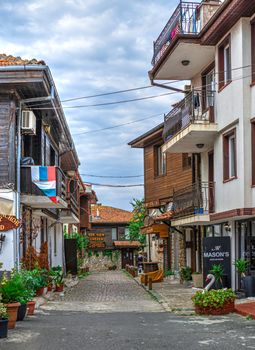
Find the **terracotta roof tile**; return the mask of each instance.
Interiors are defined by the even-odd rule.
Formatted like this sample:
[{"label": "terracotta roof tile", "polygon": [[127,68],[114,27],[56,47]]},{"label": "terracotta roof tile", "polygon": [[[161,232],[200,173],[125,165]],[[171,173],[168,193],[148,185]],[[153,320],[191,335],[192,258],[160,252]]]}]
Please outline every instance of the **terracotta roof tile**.
[{"label": "terracotta roof tile", "polygon": [[154,220],[157,221],[167,220],[172,218],[173,214],[174,214],[173,211],[168,211],[164,213],[163,212],[160,216],[159,214],[157,217],[156,216]]},{"label": "terracotta roof tile", "polygon": [[132,213],[128,211],[122,209],[116,208],[110,206],[98,205],[92,205],[91,209],[92,219],[92,223],[127,223],[131,220],[132,216]]},{"label": "terracotta roof tile", "polygon": [[46,63],[42,60],[37,60],[34,58],[30,60],[26,59],[23,59],[20,57],[19,56],[15,57],[11,55],[1,54],[0,52],[0,66],[5,66],[28,65],[46,65]]},{"label": "terracotta roof tile", "polygon": [[115,246],[115,247],[119,247],[128,248],[128,247],[137,248],[141,246],[141,243],[138,241],[115,241],[113,242]]}]

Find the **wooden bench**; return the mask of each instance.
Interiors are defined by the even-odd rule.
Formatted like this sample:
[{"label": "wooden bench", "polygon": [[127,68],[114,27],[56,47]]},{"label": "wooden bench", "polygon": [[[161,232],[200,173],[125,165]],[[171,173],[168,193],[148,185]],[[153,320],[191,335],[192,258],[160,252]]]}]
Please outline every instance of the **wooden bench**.
[{"label": "wooden bench", "polygon": [[146,275],[147,277],[147,281],[148,281],[150,277],[153,284],[154,283],[162,282],[164,277],[164,274],[162,269],[157,270],[152,272],[142,273],[140,277],[141,283],[145,284],[146,280]]}]

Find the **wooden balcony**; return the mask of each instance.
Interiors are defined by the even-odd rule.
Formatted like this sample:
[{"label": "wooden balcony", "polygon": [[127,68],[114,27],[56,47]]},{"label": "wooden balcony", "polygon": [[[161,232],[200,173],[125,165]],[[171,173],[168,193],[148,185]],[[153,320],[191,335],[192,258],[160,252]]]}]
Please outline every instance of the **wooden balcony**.
[{"label": "wooden balcony", "polygon": [[60,209],[67,208],[68,205],[66,201],[66,183],[65,176],[62,170],[58,167],[56,167],[56,195],[57,203],[54,202],[48,197],[32,182],[31,173],[31,166],[21,166],[21,203],[29,206],[33,208],[46,208],[44,209],[53,208]]},{"label": "wooden balcony", "polygon": [[64,210],[61,211],[60,215],[60,219],[62,223],[65,223],[76,224],[80,222],[79,215],[79,204],[77,199],[78,197],[78,188],[75,189],[77,190],[73,193],[67,193],[67,198],[68,208]]},{"label": "wooden balcony", "polygon": [[214,183],[202,182],[203,183],[196,182],[198,183],[192,184],[192,185],[176,191],[173,194],[173,209],[174,213],[172,221],[172,226],[199,224],[206,223],[210,221],[210,214],[214,212],[215,194],[214,187]]},{"label": "wooden balcony", "polygon": [[172,153],[198,153],[206,151],[212,147],[217,133],[217,125],[214,121],[214,92],[194,90],[189,93],[186,96],[183,100],[176,104],[174,108],[165,116],[164,125],[163,136],[165,143],[162,150]]}]

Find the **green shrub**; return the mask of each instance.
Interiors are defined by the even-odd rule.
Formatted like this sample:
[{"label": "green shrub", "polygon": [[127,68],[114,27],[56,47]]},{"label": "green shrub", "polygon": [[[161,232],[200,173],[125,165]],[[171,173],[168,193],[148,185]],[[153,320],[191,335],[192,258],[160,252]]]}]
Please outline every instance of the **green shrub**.
[{"label": "green shrub", "polygon": [[220,290],[199,291],[193,296],[192,295],[192,300],[194,304],[195,305],[204,308],[216,309],[221,308],[223,307],[225,303],[229,303],[234,301],[236,297],[236,296],[232,289],[218,289]]},{"label": "green shrub", "polygon": [[2,303],[0,303],[0,320],[3,320],[8,319],[8,315],[6,306]]},{"label": "green shrub", "polygon": [[166,277],[169,276],[174,276],[175,275],[174,270],[173,272],[170,268],[169,270],[165,271],[165,275]]},{"label": "green shrub", "polygon": [[238,273],[241,274],[242,277],[245,277],[245,275],[249,266],[249,262],[247,260],[243,259],[237,259],[234,263],[234,265]]},{"label": "green shrub", "polygon": [[27,290],[25,286],[24,282],[21,277],[18,273],[13,274],[10,279],[6,280],[2,280],[0,289],[0,293],[2,296],[2,300],[4,304],[23,301],[25,298],[27,294]]},{"label": "green shrub", "polygon": [[221,281],[224,271],[223,266],[220,264],[213,264],[211,269],[210,272],[210,273],[214,275],[216,281],[219,282]]},{"label": "green shrub", "polygon": [[192,269],[189,267],[184,267],[182,268],[181,268],[180,272],[180,276],[183,281],[191,281],[192,279]]}]

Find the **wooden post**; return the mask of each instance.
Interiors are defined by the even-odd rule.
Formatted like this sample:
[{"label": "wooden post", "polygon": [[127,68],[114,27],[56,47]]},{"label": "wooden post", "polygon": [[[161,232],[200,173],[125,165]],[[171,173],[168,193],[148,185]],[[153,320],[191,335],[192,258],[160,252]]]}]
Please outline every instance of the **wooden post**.
[{"label": "wooden post", "polygon": [[148,276],[149,275],[145,274],[145,286],[149,285],[148,284]]},{"label": "wooden post", "polygon": [[148,289],[151,290],[152,290],[152,279],[150,276],[148,280],[149,281],[148,285]]}]

